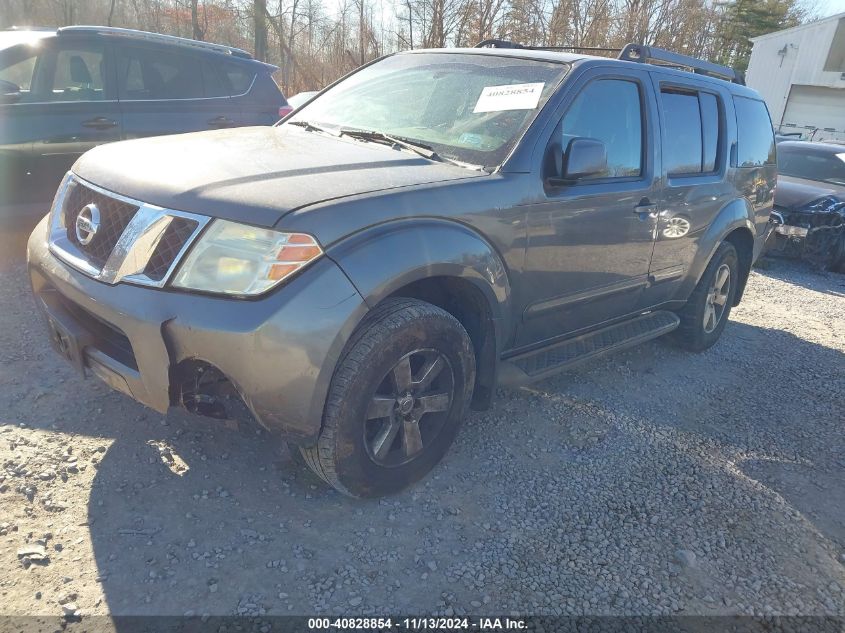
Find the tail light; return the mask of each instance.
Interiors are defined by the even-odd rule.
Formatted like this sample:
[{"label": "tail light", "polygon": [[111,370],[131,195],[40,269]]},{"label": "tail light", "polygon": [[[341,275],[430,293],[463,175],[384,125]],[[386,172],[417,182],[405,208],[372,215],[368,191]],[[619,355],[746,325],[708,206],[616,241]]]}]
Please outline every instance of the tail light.
[{"label": "tail light", "polygon": [[287,105],[280,107],[278,113],[280,119],[283,118],[293,111],[292,107],[288,105]]}]

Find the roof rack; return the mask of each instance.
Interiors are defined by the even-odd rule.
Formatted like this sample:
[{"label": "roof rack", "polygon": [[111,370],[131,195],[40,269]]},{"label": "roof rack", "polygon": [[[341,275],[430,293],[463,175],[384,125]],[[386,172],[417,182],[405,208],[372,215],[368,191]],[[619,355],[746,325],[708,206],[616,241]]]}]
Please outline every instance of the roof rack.
[{"label": "roof rack", "polygon": [[506,40],[496,39],[486,39],[475,45],[475,48],[503,48],[533,50],[568,51],[581,51],[608,52],[619,53],[622,49],[618,48],[604,47],[574,46],[532,46],[524,45]]},{"label": "roof rack", "polygon": [[728,67],[703,60],[654,47],[631,43],[624,47],[619,55],[620,60],[670,66],[690,70],[695,73],[713,77],[740,84],[745,84],[742,74]]},{"label": "roof rack", "polygon": [[57,32],[60,35],[78,33],[94,33],[118,36],[145,41],[183,46],[209,50],[242,58],[253,59],[252,55],[246,51],[234,47],[163,34],[159,34],[124,28],[97,26],[70,26],[59,28]]},{"label": "roof rack", "polygon": [[667,66],[688,70],[698,74],[709,76],[744,85],[744,78],[742,74],[728,67],[703,60],[654,47],[631,43],[627,44],[622,48],[569,46],[528,46],[506,40],[496,39],[485,39],[477,44],[475,48],[500,48],[534,50],[608,52],[618,53],[618,59],[627,61]]}]

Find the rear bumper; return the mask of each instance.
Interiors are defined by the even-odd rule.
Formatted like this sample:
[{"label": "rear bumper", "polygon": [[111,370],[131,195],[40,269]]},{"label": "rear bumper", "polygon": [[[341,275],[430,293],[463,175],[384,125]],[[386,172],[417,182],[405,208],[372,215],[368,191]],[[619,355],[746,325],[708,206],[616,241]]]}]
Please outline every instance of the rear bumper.
[{"label": "rear bumper", "polygon": [[41,221],[28,242],[29,271],[33,290],[41,309],[79,340],[82,371],[94,374],[144,404],[162,413],[177,402],[172,383],[181,363],[199,361],[211,365],[227,377],[257,420],[266,428],[281,433],[294,442],[308,443],[317,437],[332,373],[345,343],[368,308],[354,287],[335,263],[325,256],[283,288],[261,299],[248,301],[206,296],[123,284],[109,285],[94,280],[61,263],[48,251],[46,222]]}]

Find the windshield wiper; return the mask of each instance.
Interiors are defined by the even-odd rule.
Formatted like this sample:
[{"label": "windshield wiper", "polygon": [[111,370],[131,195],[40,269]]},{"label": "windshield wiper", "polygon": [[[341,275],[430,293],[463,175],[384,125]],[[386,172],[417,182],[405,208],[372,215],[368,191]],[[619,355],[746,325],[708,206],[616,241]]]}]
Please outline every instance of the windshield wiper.
[{"label": "windshield wiper", "polygon": [[326,128],[308,121],[296,120],[285,124],[298,126],[302,127],[307,131],[311,131],[320,132],[336,136],[336,134],[330,130]]},{"label": "windshield wiper", "polygon": [[339,129],[339,136],[345,135],[367,141],[377,142],[393,146],[397,146],[414,152],[432,161],[443,162],[469,169],[484,171],[482,166],[460,161],[443,156],[437,153],[431,146],[421,142],[403,137],[395,136],[372,130],[364,130],[345,128]]},{"label": "windshield wiper", "polygon": [[309,131],[325,133],[334,136],[347,136],[365,141],[375,142],[387,145],[400,147],[413,152],[430,160],[438,162],[444,162],[466,168],[477,170],[485,170],[481,166],[463,162],[439,155],[431,146],[421,142],[372,130],[362,130],[351,128],[341,128],[337,130],[332,130],[308,121],[297,120],[285,124],[299,126]]},{"label": "windshield wiper", "polygon": [[434,151],[432,147],[423,143],[390,135],[376,131],[362,130],[343,128],[339,132],[340,136],[349,136],[363,140],[378,142],[401,147],[407,150],[412,151],[430,160],[441,161],[445,160]]}]

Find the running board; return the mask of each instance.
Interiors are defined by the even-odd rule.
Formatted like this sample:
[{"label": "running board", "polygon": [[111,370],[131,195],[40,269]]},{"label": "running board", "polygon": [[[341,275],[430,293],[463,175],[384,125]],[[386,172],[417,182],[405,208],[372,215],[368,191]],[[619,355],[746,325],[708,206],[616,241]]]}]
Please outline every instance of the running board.
[{"label": "running board", "polygon": [[666,334],[676,329],[680,323],[678,316],[671,311],[655,311],[596,331],[590,332],[556,344],[510,358],[502,362],[499,374],[499,385],[510,387],[520,386],[571,368],[579,363],[611,353],[620,351]]}]

